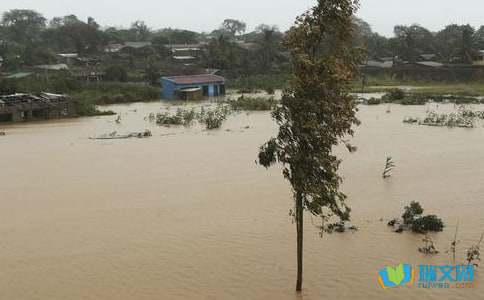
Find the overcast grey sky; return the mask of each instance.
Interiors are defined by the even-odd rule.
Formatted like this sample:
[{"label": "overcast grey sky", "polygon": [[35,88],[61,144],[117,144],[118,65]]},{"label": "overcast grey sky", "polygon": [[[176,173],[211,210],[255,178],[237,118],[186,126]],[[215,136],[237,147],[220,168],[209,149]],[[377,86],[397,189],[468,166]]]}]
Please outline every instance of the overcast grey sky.
[{"label": "overcast grey sky", "polygon": [[[277,25],[282,29],[287,29],[293,22],[295,17],[314,4],[316,0],[161,0],[134,0],[127,1],[115,0],[0,0],[0,13],[13,8],[33,9],[42,13],[49,18],[71,14],[74,14],[83,19],[92,16],[103,26],[111,25],[127,27],[136,20],[143,20],[152,28],[176,27],[198,31],[210,31],[217,27],[226,18],[243,19],[251,30],[260,23]],[[484,9],[484,0],[361,0],[361,8],[358,15],[371,24],[375,31],[388,36],[392,35],[393,25],[398,24],[407,24],[418,23],[432,30],[437,30],[449,23],[468,23],[474,26],[479,26],[484,23],[483,13]]]}]

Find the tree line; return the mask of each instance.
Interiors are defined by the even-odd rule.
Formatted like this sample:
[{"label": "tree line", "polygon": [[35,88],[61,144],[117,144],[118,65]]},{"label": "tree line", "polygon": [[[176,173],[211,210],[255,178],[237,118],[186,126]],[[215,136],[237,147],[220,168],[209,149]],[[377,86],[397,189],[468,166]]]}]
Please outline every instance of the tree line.
[{"label": "tree line", "polygon": [[[122,62],[106,59],[106,67],[116,65],[123,64],[125,69],[142,69],[151,81],[155,81],[161,70],[171,63],[167,44],[204,44],[205,50],[199,62],[200,67],[222,69],[228,77],[240,77],[259,74],[287,73],[291,66],[289,52],[282,46],[282,42],[287,33],[281,31],[275,26],[261,24],[252,31],[247,33],[247,25],[241,21],[227,18],[221,26],[209,33],[202,33],[186,30],[169,28],[154,30],[142,21],[136,21],[128,28],[102,27],[91,17],[83,21],[73,14],[48,20],[41,14],[32,10],[15,9],[3,13],[0,23],[0,55],[3,59],[2,71],[13,71],[25,66],[54,63],[56,59],[55,53],[77,53],[82,57],[105,56],[104,49],[111,44],[122,44],[129,41],[140,42],[152,42],[149,47],[138,53],[131,53],[132,57]],[[368,58],[392,57],[403,61],[414,62],[423,54],[435,54],[434,60],[446,63],[472,63],[478,54],[478,49],[484,49],[484,26],[476,29],[469,25],[449,25],[440,31],[433,32],[419,25],[395,25],[393,37],[387,38],[373,31],[368,23],[353,16],[354,33],[353,44],[366,49]],[[126,78],[125,74],[121,74],[120,78]]]}]

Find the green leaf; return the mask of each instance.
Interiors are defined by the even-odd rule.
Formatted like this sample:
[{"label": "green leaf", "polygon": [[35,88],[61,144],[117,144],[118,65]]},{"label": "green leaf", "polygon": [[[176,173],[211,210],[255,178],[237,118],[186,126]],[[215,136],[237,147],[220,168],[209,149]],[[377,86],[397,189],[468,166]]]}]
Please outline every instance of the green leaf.
[{"label": "green leaf", "polygon": [[405,277],[403,264],[401,264],[396,267],[397,268],[387,267],[387,272],[389,280],[393,283],[397,285],[400,285],[402,281],[403,281]]}]

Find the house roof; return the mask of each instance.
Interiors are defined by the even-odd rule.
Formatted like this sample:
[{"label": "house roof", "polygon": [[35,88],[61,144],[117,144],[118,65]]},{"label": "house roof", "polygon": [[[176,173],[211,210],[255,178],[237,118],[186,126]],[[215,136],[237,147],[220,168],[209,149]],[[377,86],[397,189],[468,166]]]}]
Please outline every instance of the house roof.
[{"label": "house roof", "polygon": [[40,65],[34,66],[34,68],[48,70],[54,70],[58,71],[59,70],[66,70],[70,68],[65,64],[53,64],[51,65]]},{"label": "house roof", "polygon": [[165,47],[173,50],[182,50],[189,49],[198,50],[206,44],[203,43],[200,43],[196,44],[169,44],[165,45]]},{"label": "house roof", "polygon": [[386,61],[382,62],[374,60],[369,60],[366,62],[366,66],[369,67],[385,68],[389,68],[393,67],[393,61]]},{"label": "house roof", "polygon": [[59,53],[61,54],[56,54],[59,56],[65,58],[77,58],[78,56],[78,54],[76,53]]},{"label": "house roof", "polygon": [[420,57],[428,61],[432,60],[432,59],[436,58],[437,55],[436,54],[428,53],[426,54],[421,54]]},{"label": "house roof", "polygon": [[6,76],[3,78],[12,79],[19,79],[27,77],[31,75],[33,73],[27,72],[17,72],[19,73],[14,73]]},{"label": "house roof", "polygon": [[189,60],[196,59],[196,57],[192,56],[173,56],[173,59],[178,60]]},{"label": "house roof", "polygon": [[137,49],[145,47],[151,46],[152,43],[150,42],[125,42],[124,45],[125,47],[129,47]]},{"label": "house roof", "polygon": [[170,81],[180,85],[194,84],[213,83],[217,83],[224,82],[225,78],[222,77],[217,75],[207,74],[203,74],[201,75],[193,75],[181,76],[163,77],[162,79]]},{"label": "house roof", "polygon": [[421,62],[416,62],[416,64],[417,64],[429,67],[440,67],[445,66],[441,63],[432,61],[423,61]]}]

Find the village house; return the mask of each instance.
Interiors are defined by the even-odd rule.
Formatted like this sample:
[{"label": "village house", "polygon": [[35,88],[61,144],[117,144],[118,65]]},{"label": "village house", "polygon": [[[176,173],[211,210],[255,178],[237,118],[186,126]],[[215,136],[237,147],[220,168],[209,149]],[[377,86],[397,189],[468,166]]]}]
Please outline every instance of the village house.
[{"label": "village house", "polygon": [[195,100],[195,98],[209,97],[213,97],[225,95],[225,78],[217,75],[209,74],[203,74],[199,75],[191,75],[179,76],[163,77],[161,78],[162,90],[162,98],[171,100],[173,99],[190,100]]}]

